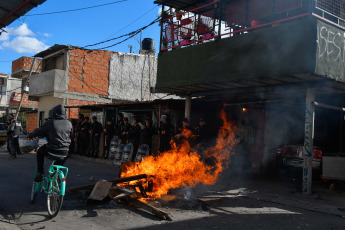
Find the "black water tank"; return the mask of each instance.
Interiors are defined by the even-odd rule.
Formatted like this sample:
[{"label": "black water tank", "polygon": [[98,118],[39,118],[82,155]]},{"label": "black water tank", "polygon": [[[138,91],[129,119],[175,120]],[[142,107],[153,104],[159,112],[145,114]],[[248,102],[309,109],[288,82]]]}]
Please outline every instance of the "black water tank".
[{"label": "black water tank", "polygon": [[144,38],[142,41],[142,50],[153,50],[155,49],[154,44],[154,40],[151,38]]}]

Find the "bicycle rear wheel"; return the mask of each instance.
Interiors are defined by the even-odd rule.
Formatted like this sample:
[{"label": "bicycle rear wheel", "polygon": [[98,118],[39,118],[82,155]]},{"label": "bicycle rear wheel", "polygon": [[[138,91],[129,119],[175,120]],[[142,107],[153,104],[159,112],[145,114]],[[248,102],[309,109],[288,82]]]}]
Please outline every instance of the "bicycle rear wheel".
[{"label": "bicycle rear wheel", "polygon": [[52,218],[56,216],[60,210],[62,205],[64,196],[59,194],[61,194],[61,183],[62,183],[60,174],[58,173],[49,186],[48,190],[47,199],[48,215]]}]

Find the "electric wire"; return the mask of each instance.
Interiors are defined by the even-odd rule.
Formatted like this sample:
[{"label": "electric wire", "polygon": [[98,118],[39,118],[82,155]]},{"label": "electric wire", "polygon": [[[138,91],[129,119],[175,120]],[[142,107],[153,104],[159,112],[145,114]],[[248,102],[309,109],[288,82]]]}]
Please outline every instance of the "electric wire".
[{"label": "electric wire", "polygon": [[103,49],[107,48],[112,47],[121,43],[133,37],[138,34],[143,30],[149,27],[158,22],[159,22],[161,17],[160,16],[147,25],[131,32],[117,37],[106,40],[92,44],[81,47],[82,48],[84,48],[98,45],[115,40],[128,36],[130,37],[122,41],[114,44],[110,46],[103,47],[98,49]]},{"label": "electric wire", "polygon": [[85,10],[89,9],[94,8],[110,5],[119,3],[129,1],[127,0],[119,0],[121,1],[117,1],[104,4],[98,5],[87,7],[75,9],[60,11],[51,12],[35,14],[25,15],[28,16],[36,16],[47,15],[63,13],[78,11]]},{"label": "electric wire", "polygon": [[142,18],[150,12],[157,7],[159,6],[157,5],[155,6],[136,19],[130,23],[119,30],[113,34],[109,36],[106,38],[104,39],[108,39],[113,36],[120,32],[129,27]]}]

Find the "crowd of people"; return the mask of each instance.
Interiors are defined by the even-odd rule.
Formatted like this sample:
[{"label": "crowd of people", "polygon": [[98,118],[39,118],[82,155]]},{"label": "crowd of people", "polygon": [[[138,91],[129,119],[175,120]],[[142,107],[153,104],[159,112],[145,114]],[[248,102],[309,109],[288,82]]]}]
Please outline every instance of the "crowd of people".
[{"label": "crowd of people", "polygon": [[[178,144],[182,142],[185,137],[183,134],[184,130],[188,130],[195,139],[189,140],[192,147],[198,149],[206,147],[209,139],[206,121],[204,119],[200,119],[198,125],[193,129],[190,124],[189,120],[185,117],[182,121],[181,127],[176,129],[170,122],[168,115],[162,115],[160,120],[161,122],[157,131],[152,125],[152,122],[150,118],[145,119],[141,126],[137,117],[132,117],[132,122],[130,125],[128,117],[124,117],[123,113],[119,113],[115,124],[110,120],[103,126],[98,120],[96,116],[93,116],[90,123],[90,119],[82,114],[79,114],[78,120],[72,120],[74,137],[72,141],[68,152],[95,158],[99,157],[99,151],[101,143],[101,137],[103,133],[104,135],[105,146],[103,156],[105,159],[109,158],[111,141],[115,138],[119,139],[121,144],[133,143],[133,153],[136,153],[140,144],[144,144],[148,145],[151,154],[158,154],[152,151],[152,141],[155,134],[159,134],[159,152],[164,152],[171,149],[171,140],[174,140]],[[19,137],[23,130],[19,121],[14,120],[11,116],[8,123],[8,148],[13,159],[18,155],[21,154],[18,141]],[[47,118],[44,122],[45,124],[48,120]]]},{"label": "crowd of people", "polygon": [[84,155],[90,157],[97,158],[99,155],[99,149],[101,138],[101,134],[104,133],[105,137],[105,147],[103,156],[107,159],[109,157],[110,145],[112,139],[116,138],[120,139],[120,143],[125,144],[132,143],[134,148],[133,150],[134,154],[137,151],[140,144],[140,140],[141,134],[143,137],[142,144],[147,144],[152,150],[152,137],[155,133],[152,123],[150,119],[146,119],[143,127],[140,126],[137,118],[135,117],[132,118],[132,124],[129,123],[128,117],[124,117],[122,113],[118,113],[116,125],[111,120],[107,121],[106,125],[103,127],[101,123],[98,121],[96,116],[92,117],[92,123],[89,122],[89,117],[84,117],[81,113],[79,116],[79,120],[75,127],[76,136],[75,140],[77,145],[75,152],[80,155]]},{"label": "crowd of people", "polygon": [[182,122],[182,127],[175,132],[175,127],[171,124],[167,115],[161,115],[161,123],[157,131],[152,125],[152,121],[150,118],[146,118],[143,123],[139,124],[139,120],[136,116],[132,117],[132,121],[130,124],[128,117],[124,117],[122,113],[117,114],[117,120],[114,125],[113,120],[108,120],[104,126],[98,121],[96,116],[92,117],[92,122],[91,123],[89,117],[84,117],[84,114],[79,114],[78,121],[74,121],[75,138],[76,146],[71,152],[89,157],[97,158],[99,156],[99,152],[102,132],[104,135],[105,146],[103,156],[105,159],[109,158],[111,141],[115,138],[119,139],[121,144],[133,143],[133,152],[136,153],[140,144],[145,144],[149,146],[150,154],[157,154],[152,152],[152,142],[154,134],[158,134],[160,138],[159,152],[164,152],[171,149],[171,144],[170,142],[173,138],[177,143],[183,139],[182,133],[184,129],[190,130],[195,138],[192,145],[195,147],[199,148],[207,145],[208,135],[206,120],[200,119],[199,124],[193,129],[191,128],[190,123],[185,117]]},{"label": "crowd of people", "polygon": [[175,127],[171,124],[167,115],[161,115],[161,123],[157,131],[152,125],[152,121],[148,118],[140,125],[137,117],[132,117],[132,121],[130,124],[128,117],[124,117],[123,113],[119,113],[115,124],[109,119],[103,128],[102,124],[98,121],[96,116],[92,117],[92,122],[89,121],[89,117],[84,117],[82,113],[79,116],[78,122],[75,122],[76,146],[75,153],[89,157],[97,158],[99,155],[99,149],[102,133],[104,133],[105,147],[103,157],[107,159],[110,154],[110,150],[111,140],[115,138],[119,139],[121,144],[133,143],[133,152],[136,153],[140,144],[145,144],[149,146],[150,154],[157,154],[152,152],[152,143],[153,135],[158,134],[160,138],[159,152],[164,152],[171,149],[171,144],[170,142],[173,138],[178,144],[185,138],[182,134],[184,129],[188,129],[193,134],[194,138],[191,144],[192,146],[197,148],[204,147],[208,144],[208,134],[206,121],[202,119],[199,120],[199,123],[193,130],[188,119],[184,118],[182,122],[182,127],[175,131]]}]

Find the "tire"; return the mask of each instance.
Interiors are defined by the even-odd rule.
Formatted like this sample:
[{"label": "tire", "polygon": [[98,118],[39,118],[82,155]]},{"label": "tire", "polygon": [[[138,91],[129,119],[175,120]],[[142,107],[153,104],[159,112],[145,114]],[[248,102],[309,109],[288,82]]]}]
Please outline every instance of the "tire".
[{"label": "tire", "polygon": [[33,182],[31,193],[31,195],[30,199],[31,203],[34,203],[35,200],[38,192],[39,191],[35,188],[37,187],[39,182]]},{"label": "tire", "polygon": [[61,187],[61,183],[62,183],[60,174],[58,174],[49,186],[47,196],[47,201],[48,213],[51,218],[54,218],[59,212],[61,208],[63,201],[64,196],[62,195],[60,195]]}]

